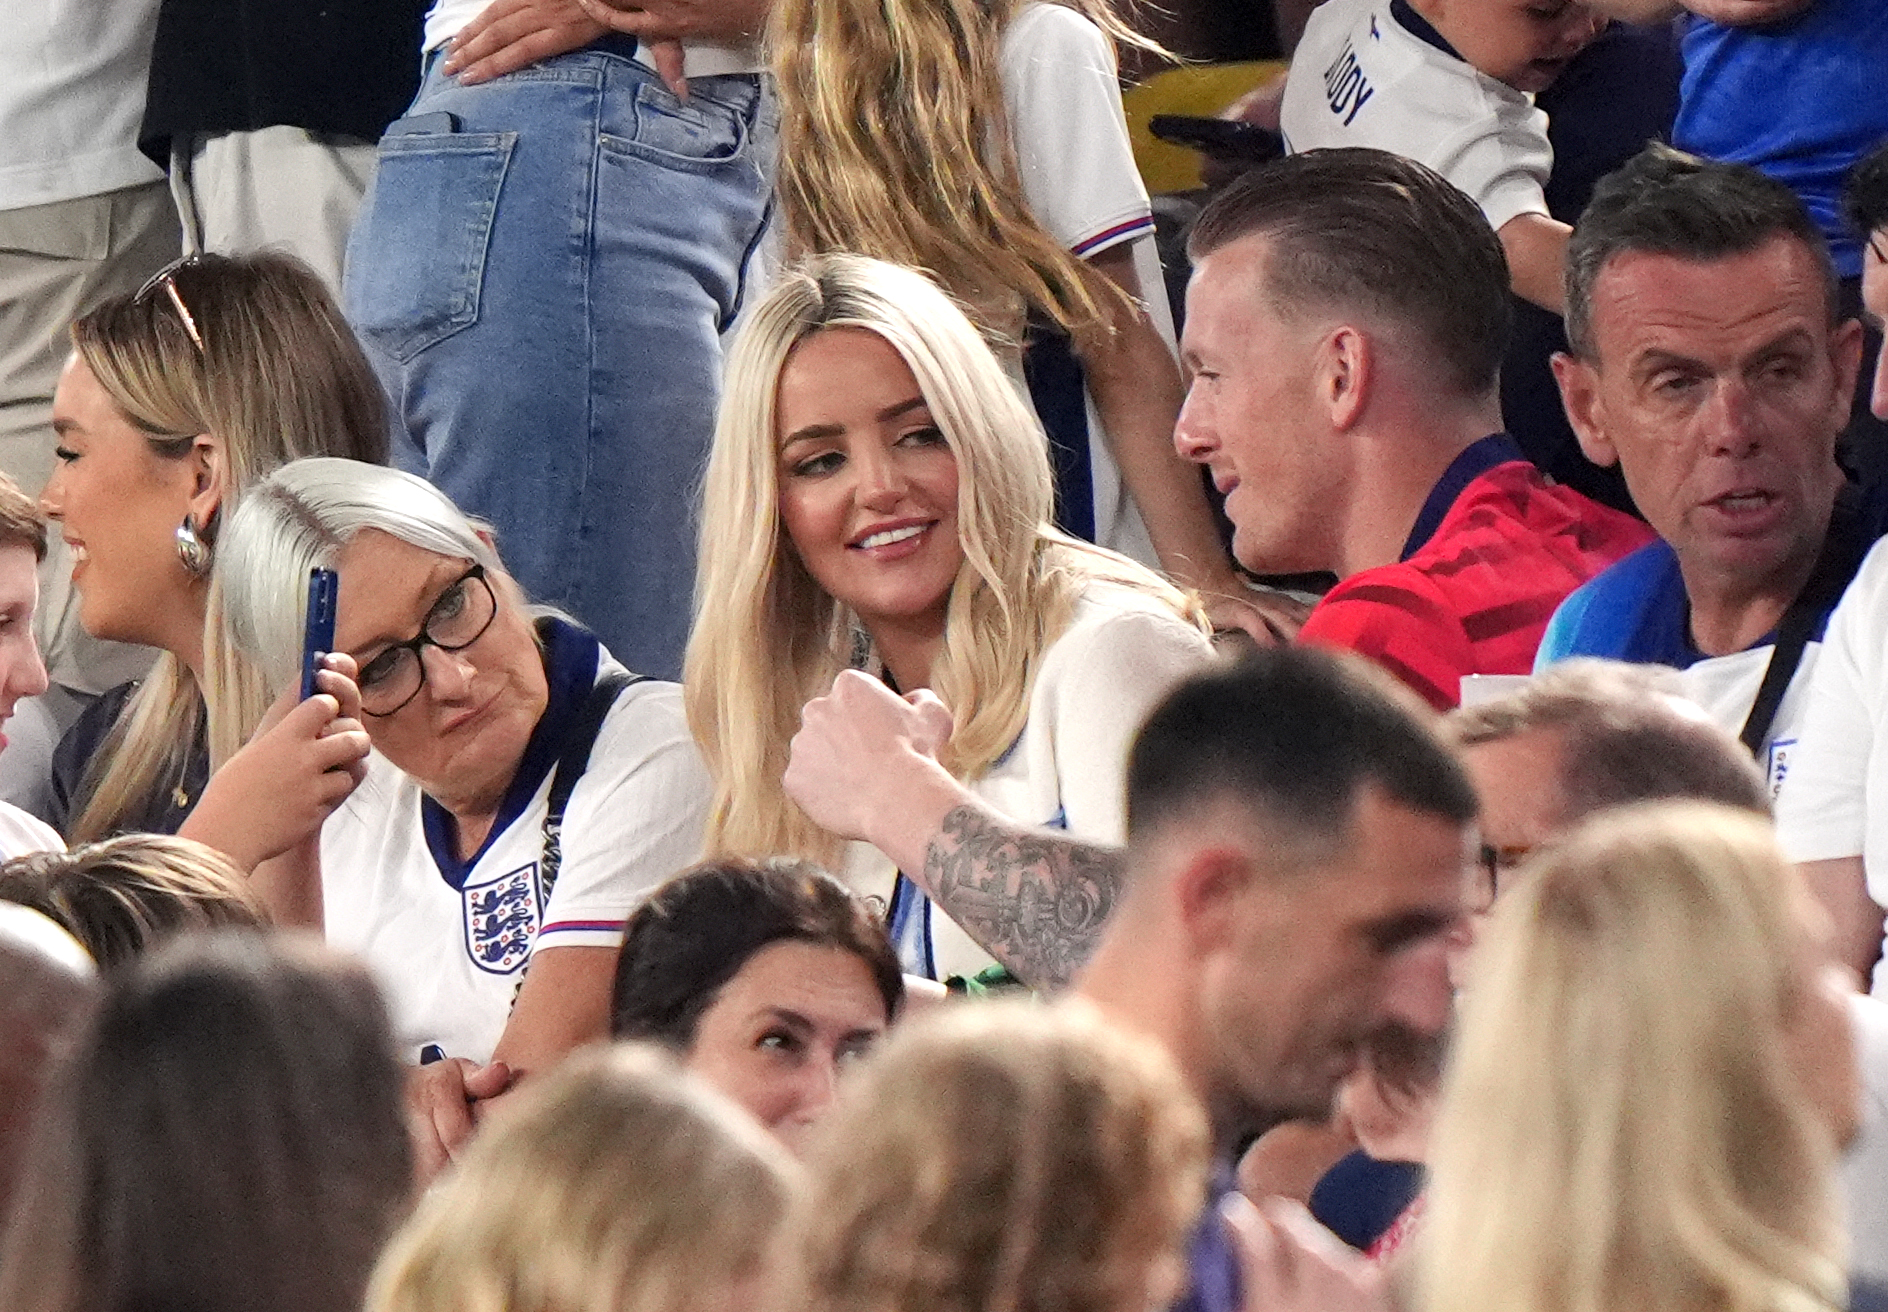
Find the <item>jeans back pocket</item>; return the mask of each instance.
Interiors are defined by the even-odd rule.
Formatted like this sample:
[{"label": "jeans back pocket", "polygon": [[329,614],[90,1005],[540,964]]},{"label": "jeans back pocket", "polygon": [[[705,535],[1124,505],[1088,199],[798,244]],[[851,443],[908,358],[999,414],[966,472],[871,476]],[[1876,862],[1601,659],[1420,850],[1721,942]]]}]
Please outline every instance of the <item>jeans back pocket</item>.
[{"label": "jeans back pocket", "polygon": [[343,294],[349,318],[363,338],[401,363],[477,321],[488,241],[517,133],[399,133],[397,123],[380,144],[372,197],[350,241]]}]

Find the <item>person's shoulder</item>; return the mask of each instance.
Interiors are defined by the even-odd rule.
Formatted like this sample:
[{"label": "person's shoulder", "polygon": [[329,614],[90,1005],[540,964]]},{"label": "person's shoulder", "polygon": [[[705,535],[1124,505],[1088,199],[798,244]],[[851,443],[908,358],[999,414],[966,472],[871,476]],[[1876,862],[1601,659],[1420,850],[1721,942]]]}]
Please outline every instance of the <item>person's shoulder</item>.
[{"label": "person's shoulder", "polygon": [[[1648,623],[1686,614],[1687,600],[1674,551],[1662,540],[1655,540],[1610,565],[1567,596],[1555,612],[1541,647],[1542,664],[1580,654],[1632,660],[1661,660],[1661,655],[1642,651]],[[1684,664],[1667,654],[1661,663]],[[1671,626],[1661,623],[1652,626],[1663,630]]]},{"label": "person's shoulder", "polygon": [[1366,569],[1337,582],[1314,607],[1300,635],[1311,640],[1328,640],[1340,623],[1348,630],[1364,624],[1381,635],[1386,626],[1428,632],[1460,625],[1431,575],[1414,561],[1401,561]]},{"label": "person's shoulder", "polygon": [[53,773],[56,780],[66,780],[75,785],[123,712],[138,686],[138,681],[129,681],[107,690],[91,701],[62,735],[54,750]]},{"label": "person's shoulder", "polygon": [[1083,54],[1097,50],[1106,53],[1108,44],[1105,34],[1092,20],[1075,8],[1048,0],[1032,0],[1018,8],[1003,29],[1001,43],[1006,55],[1026,50],[1033,56],[1051,55],[1062,52]]},{"label": "person's shoulder", "polygon": [[1451,531],[1472,533],[1478,526],[1496,528],[1520,542],[1570,539],[1582,555],[1613,563],[1652,543],[1655,535],[1644,522],[1550,479],[1529,461],[1515,459],[1489,469],[1468,483],[1436,537],[1443,540]]},{"label": "person's shoulder", "polygon": [[610,742],[614,746],[621,740],[632,738],[647,743],[653,738],[665,741],[677,736],[688,737],[682,684],[643,676],[630,683],[618,693],[603,721],[598,743]]},{"label": "person's shoulder", "polygon": [[19,807],[0,800],[0,860],[8,860],[28,853],[42,851],[64,851],[66,844],[60,835],[47,824]]}]

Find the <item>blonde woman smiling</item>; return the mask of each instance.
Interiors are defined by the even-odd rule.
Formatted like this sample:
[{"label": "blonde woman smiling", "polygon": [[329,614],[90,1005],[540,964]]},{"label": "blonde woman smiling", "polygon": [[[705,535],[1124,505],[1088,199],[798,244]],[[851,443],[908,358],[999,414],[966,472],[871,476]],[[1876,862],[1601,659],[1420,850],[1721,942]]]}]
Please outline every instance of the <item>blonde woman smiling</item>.
[{"label": "blonde woman smiling", "polygon": [[1002,924],[954,925],[870,848],[847,853],[788,801],[780,782],[802,706],[848,667],[864,667],[904,693],[932,690],[955,716],[941,760],[1006,815],[1104,842],[1123,837],[1122,770],[1129,743],[1144,714],[1175,681],[1211,659],[1203,622],[1195,602],[1140,565],[1051,528],[1051,476],[1039,426],[962,310],[934,284],[913,271],[857,256],[829,255],[789,273],[757,309],[734,348],[705,488],[697,611],[685,677],[690,721],[716,782],[707,846],[712,854],[802,856],[845,870],[856,890],[885,898],[905,969],[934,978],[973,975],[990,967]]}]

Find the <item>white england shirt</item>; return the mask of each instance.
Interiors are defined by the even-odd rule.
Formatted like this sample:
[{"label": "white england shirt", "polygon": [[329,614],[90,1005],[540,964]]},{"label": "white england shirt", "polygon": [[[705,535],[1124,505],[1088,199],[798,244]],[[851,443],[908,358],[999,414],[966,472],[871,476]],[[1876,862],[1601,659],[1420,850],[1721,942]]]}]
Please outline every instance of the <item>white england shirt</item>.
[{"label": "white england shirt", "polygon": [[623,921],[651,889],[698,859],[711,788],[686,723],[679,684],[649,680],[623,689],[603,722],[587,767],[571,794],[561,834],[562,866],[547,900],[542,884],[543,829],[555,762],[598,678],[620,667],[588,632],[556,618],[541,624],[550,697],[488,839],[469,862],[457,860],[447,815],[412,779],[375,752],[365,782],[323,828],[321,850],[327,941],[366,960],[382,986],[409,1061],[427,1044],[438,1044],[448,1056],[487,1061],[501,1036],[533,950],[566,946],[617,946]]}]

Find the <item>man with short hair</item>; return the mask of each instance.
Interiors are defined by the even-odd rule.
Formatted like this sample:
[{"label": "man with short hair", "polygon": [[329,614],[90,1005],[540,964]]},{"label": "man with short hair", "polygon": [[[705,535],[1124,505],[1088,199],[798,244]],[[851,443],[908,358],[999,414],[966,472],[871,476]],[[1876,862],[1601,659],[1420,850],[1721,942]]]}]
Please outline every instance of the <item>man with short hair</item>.
[{"label": "man with short hair", "polygon": [[1339,149],[1294,155],[1249,174],[1210,205],[1191,234],[1194,270],[1181,352],[1192,383],[1174,436],[1181,453],[1210,467],[1234,526],[1234,555],[1262,574],[1330,570],[1342,580],[1312,613],[1300,639],[1355,650],[1382,664],[1439,709],[1455,705],[1466,674],[1527,672],[1551,611],[1571,590],[1650,538],[1642,524],[1547,481],[1502,431],[1497,378],[1512,321],[1507,268],[1499,243],[1474,203],[1426,167],[1379,150]]},{"label": "man with short hair", "polygon": [[1678,691],[1675,680],[1664,670],[1579,658],[1561,664],[1504,696],[1453,712],[1444,724],[1475,784],[1480,805],[1482,894],[1470,904],[1491,902],[1503,874],[1552,837],[1600,809],[1644,801],[1678,799],[1711,801],[1768,816],[1770,798],[1759,770],[1728,734]]},{"label": "man with short hair", "polygon": [[1854,573],[1874,529],[1835,460],[1836,438],[1847,420],[1861,348],[1860,325],[1840,318],[1835,278],[1821,234],[1789,189],[1748,167],[1705,162],[1655,144],[1603,181],[1576,229],[1569,252],[1567,327],[1572,350],[1553,361],[1568,415],[1589,459],[1621,467],[1635,502],[1661,539],[1610,568],[1562,603],[1540,648],[1540,665],[1578,654],[1663,664],[1683,670],[1686,691],[1754,752],[1775,789],[1797,735],[1805,683],[1829,612]]},{"label": "man with short hair", "polygon": [[[1215,1197],[1231,1192],[1230,1156],[1245,1139],[1287,1118],[1327,1116],[1338,1086],[1366,1048],[1386,1032],[1429,1036],[1443,1029],[1450,1007],[1444,938],[1458,922],[1473,794],[1437,730],[1393,689],[1344,658],[1287,648],[1187,680],[1153,712],[1131,750],[1127,781],[1128,845],[1121,875],[1107,896],[1113,910],[1092,957],[1075,978],[1074,992],[1116,1023],[1159,1041],[1171,1052],[1208,1109],[1222,1162]],[[1211,1211],[1194,1241],[1193,1288],[1183,1307],[1226,1311],[1239,1306],[1227,1237]],[[1011,831],[1015,860],[996,868],[1022,888],[1041,877],[1023,865],[1044,843]],[[980,819],[961,806],[946,823],[946,833],[974,830]]]}]

